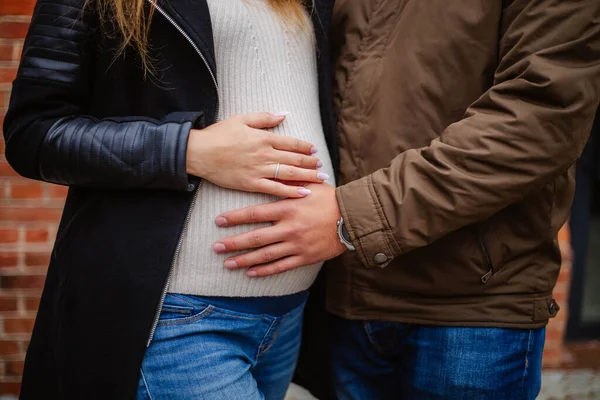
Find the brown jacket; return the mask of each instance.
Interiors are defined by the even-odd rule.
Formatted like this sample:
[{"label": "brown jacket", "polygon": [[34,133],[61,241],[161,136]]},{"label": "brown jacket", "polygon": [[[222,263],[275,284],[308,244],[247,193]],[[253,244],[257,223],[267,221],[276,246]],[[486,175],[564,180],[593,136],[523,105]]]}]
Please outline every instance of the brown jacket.
[{"label": "brown jacket", "polygon": [[330,312],[350,319],[378,319],[426,324],[530,328],[543,326],[558,310],[552,296],[561,262],[556,234],[568,216],[574,188],[574,163],[585,145],[600,97],[600,1],[596,0],[451,0],[337,0],[332,25],[332,42],[336,55],[336,96],[341,158],[341,185],[336,195],[357,252],[348,252],[328,265],[327,305]]}]

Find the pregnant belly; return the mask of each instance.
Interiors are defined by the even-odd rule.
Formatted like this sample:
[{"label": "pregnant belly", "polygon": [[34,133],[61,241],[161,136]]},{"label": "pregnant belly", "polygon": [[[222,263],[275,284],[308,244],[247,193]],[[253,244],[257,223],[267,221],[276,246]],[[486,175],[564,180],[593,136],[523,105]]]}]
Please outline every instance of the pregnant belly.
[{"label": "pregnant belly", "polygon": [[227,270],[224,266],[225,259],[244,252],[219,254],[213,251],[213,244],[223,238],[233,236],[271,225],[269,224],[250,224],[225,228],[217,227],[215,223],[216,217],[226,211],[277,201],[278,197],[262,194],[241,192],[222,188],[205,181],[200,189],[187,229],[183,236],[182,247],[175,265],[173,276],[169,290],[174,292],[201,295],[253,297],[290,294],[305,290],[311,285],[318,273],[321,263],[296,269],[266,278],[254,279],[248,277],[243,269],[237,270]]},{"label": "pregnant belly", "polygon": [[259,205],[277,201],[279,198],[275,196],[261,193],[251,193],[228,189],[213,184],[205,180],[199,190],[198,197],[188,227],[188,236],[193,236],[194,246],[206,251],[212,252],[212,245],[217,241],[225,237],[233,236],[271,225],[270,223],[251,224],[222,228],[216,226],[215,221],[216,217],[221,214],[226,212],[251,206]]}]

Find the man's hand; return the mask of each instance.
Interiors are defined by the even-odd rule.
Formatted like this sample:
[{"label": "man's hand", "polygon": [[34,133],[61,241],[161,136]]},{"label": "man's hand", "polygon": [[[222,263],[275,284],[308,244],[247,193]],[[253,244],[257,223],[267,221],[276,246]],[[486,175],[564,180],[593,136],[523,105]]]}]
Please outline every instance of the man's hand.
[{"label": "man's hand", "polygon": [[342,254],[347,248],[340,242],[337,232],[337,221],[341,218],[334,187],[324,183],[307,185],[306,188],[311,190],[312,194],[300,199],[288,199],[262,205],[250,207],[225,213],[216,218],[216,224],[221,227],[226,227],[251,223],[272,222],[273,226],[259,229],[222,240],[214,244],[214,250],[219,253],[223,253],[244,250],[255,250],[226,260],[225,267],[230,269],[249,268],[247,275],[253,277],[263,277],[328,260]]}]

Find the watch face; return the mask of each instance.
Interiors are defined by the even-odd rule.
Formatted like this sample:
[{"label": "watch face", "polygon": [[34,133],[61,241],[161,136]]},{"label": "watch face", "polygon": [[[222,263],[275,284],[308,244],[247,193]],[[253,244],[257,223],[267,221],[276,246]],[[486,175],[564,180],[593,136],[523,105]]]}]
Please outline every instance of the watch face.
[{"label": "watch face", "polygon": [[349,242],[350,244],[351,240],[345,224],[342,224],[342,234],[343,238]]}]

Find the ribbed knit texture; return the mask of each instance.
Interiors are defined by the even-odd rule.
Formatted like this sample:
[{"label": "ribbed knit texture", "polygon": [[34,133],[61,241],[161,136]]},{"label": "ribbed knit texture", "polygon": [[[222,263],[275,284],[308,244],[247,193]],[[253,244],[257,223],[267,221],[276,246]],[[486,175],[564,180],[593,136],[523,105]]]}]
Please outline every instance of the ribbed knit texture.
[{"label": "ribbed knit texture", "polygon": [[[319,105],[316,51],[310,18],[306,14],[306,27],[300,28],[285,20],[270,8],[266,0],[208,0],[213,29],[220,99],[219,119],[223,120],[235,115],[265,111],[274,112],[287,111],[292,112],[281,125],[273,130],[277,134],[299,138],[313,143],[319,150],[318,156],[324,164],[322,171],[333,177],[333,171],[323,133]],[[212,249],[213,244],[220,239],[266,226],[257,224],[226,228],[218,228],[213,221],[220,213],[241,208],[276,201],[274,196],[229,190],[204,180],[187,229],[184,233],[182,247],[175,265],[169,292],[210,296],[247,297],[274,296],[296,293],[308,288],[317,276],[321,264],[304,267],[266,278],[248,278],[244,269],[233,271],[225,269],[223,265],[228,255],[218,255]],[[332,177],[328,184],[335,185]]]}]

